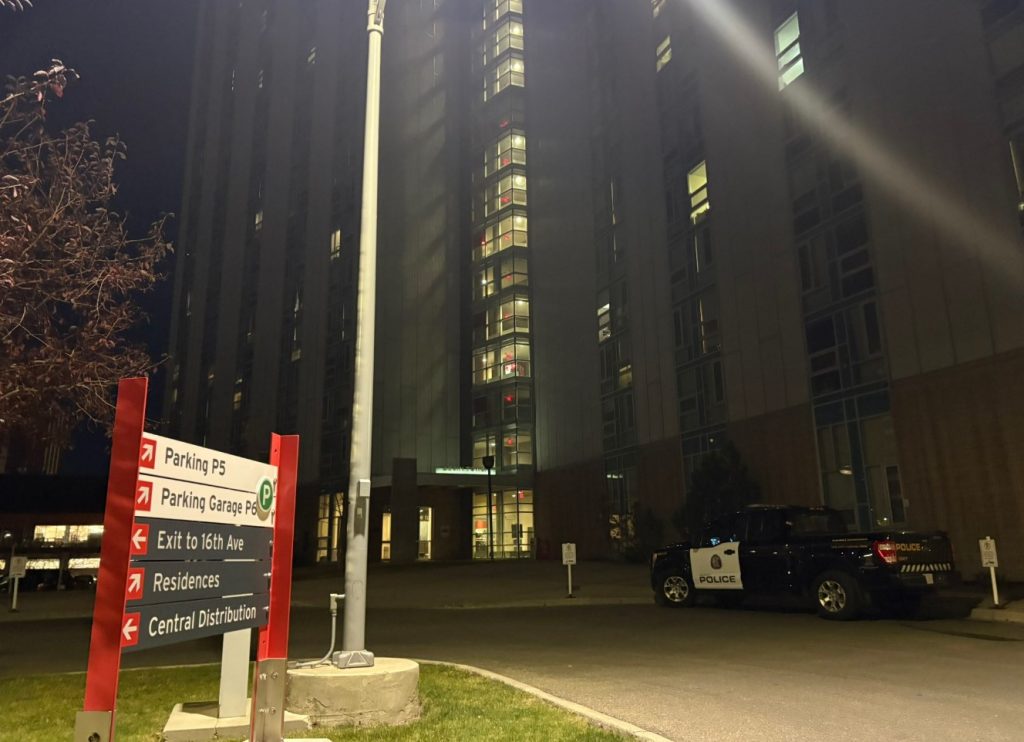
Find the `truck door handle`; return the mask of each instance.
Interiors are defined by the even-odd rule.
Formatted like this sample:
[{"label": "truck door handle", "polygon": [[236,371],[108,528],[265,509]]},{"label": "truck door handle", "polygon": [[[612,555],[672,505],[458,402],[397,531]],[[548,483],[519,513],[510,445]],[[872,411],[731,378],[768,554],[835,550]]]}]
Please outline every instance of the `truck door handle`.
[{"label": "truck door handle", "polygon": [[737,552],[733,549],[728,549],[724,551],[725,556],[726,555],[732,555],[736,553]]}]

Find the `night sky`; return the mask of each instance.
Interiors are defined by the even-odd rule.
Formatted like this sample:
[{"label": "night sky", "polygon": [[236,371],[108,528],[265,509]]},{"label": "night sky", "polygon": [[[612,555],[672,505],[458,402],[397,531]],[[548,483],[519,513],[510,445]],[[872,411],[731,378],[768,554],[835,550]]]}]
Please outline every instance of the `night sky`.
[{"label": "night sky", "polygon": [[[99,140],[118,133],[127,145],[128,160],[120,164],[117,173],[119,192],[114,208],[127,215],[131,236],[143,236],[149,224],[163,212],[180,213],[194,45],[197,0],[158,2],[151,0],[34,0],[34,7],[18,12],[0,8],[0,76],[28,76],[56,57],[77,71],[81,78],[68,87],[64,98],[49,107],[49,122],[55,129],[80,120],[94,120],[93,137]],[[164,267],[169,279],[143,300],[151,319],[140,331],[154,358],[162,358],[167,351],[173,259]],[[64,457],[62,474],[105,474],[107,465],[105,435],[93,431],[80,434],[73,450]],[[161,416],[162,374],[150,386],[149,417]],[[177,222],[171,222],[170,238],[176,238]]]}]

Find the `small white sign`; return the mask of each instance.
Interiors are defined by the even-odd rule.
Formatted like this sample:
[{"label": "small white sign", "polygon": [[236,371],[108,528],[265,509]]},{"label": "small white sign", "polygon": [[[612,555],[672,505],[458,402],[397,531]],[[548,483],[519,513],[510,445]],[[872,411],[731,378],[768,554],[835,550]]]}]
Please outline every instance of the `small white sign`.
[{"label": "small white sign", "polygon": [[26,577],[27,569],[27,557],[23,556],[13,556],[11,560],[9,578],[22,578]]},{"label": "small white sign", "polygon": [[999,566],[997,552],[996,543],[990,536],[979,540],[979,544],[982,564],[983,568],[994,568]]},{"label": "small white sign", "polygon": [[562,543],[562,565],[575,565],[577,561],[576,552],[576,543]]}]

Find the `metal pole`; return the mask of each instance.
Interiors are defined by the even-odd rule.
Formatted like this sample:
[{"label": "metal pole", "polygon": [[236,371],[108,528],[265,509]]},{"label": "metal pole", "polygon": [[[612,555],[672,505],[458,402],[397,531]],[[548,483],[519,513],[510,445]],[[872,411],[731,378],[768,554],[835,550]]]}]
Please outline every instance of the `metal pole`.
[{"label": "metal pole", "polygon": [[13,580],[13,588],[12,599],[11,612],[17,612],[17,606],[18,590],[20,581],[20,577],[14,577]]},{"label": "metal pole", "polygon": [[335,654],[334,664],[339,667],[365,667],[374,665],[373,654],[365,649],[366,580],[367,566],[373,398],[378,192],[380,92],[381,53],[385,0],[370,0],[368,6],[368,53],[358,289],[358,300],[349,487],[347,500],[348,514],[345,566],[345,599],[343,617],[342,651]]},{"label": "metal pole", "polygon": [[999,597],[996,576],[996,571],[995,567],[990,567],[990,573],[994,607],[999,607]]}]

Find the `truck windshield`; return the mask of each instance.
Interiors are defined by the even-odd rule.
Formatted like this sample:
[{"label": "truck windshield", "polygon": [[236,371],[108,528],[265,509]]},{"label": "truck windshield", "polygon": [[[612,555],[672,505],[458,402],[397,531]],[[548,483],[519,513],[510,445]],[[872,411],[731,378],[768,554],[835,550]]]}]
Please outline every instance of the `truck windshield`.
[{"label": "truck windshield", "polygon": [[825,534],[845,534],[847,530],[845,522],[839,513],[832,511],[791,511],[787,520],[788,531],[792,535]]}]

